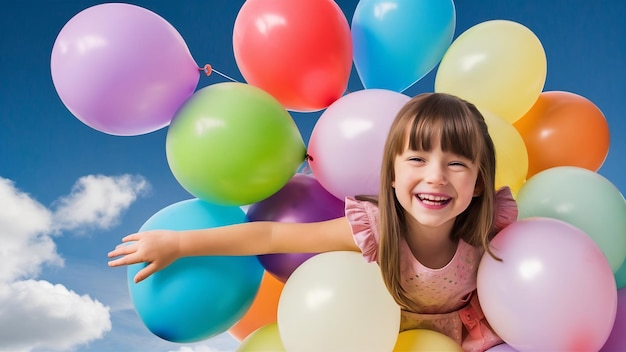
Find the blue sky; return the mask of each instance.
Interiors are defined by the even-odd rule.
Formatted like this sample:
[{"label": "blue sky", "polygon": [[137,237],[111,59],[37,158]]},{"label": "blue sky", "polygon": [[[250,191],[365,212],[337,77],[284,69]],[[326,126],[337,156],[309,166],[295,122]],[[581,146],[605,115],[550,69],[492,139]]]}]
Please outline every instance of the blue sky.
[{"label": "blue sky", "polygon": [[[152,215],[166,206],[193,197],[177,183],[168,166],[165,153],[166,128],[142,136],[122,137],[101,133],[83,124],[66,109],[55,91],[50,74],[50,55],[56,36],[68,20],[83,9],[103,2],[78,0],[5,1],[0,12],[0,166],[0,324],[0,351],[175,351],[180,352],[233,351],[238,344],[226,334],[193,345],[181,345],[161,340],[146,329],[134,312],[128,292],[125,269],[108,269],[106,253],[126,234],[134,232]],[[455,2],[457,19],[455,37],[472,26],[487,20],[504,19],[519,22],[533,31],[541,41],[547,55],[548,71],[544,91],[561,90],[582,95],[599,107],[608,121],[611,137],[609,155],[599,172],[624,193],[626,186],[623,162],[626,151],[626,108],[623,102],[623,85],[626,80],[626,30],[623,25],[626,3],[620,0],[591,1],[579,0],[460,0]],[[235,63],[232,46],[232,31],[235,19],[243,1],[224,0],[146,1],[129,1],[162,16],[179,31],[199,66],[208,64],[239,81],[244,81]],[[292,113],[306,143],[320,113]],[[435,70],[404,92],[409,95],[433,91]],[[350,22],[358,0],[339,0],[339,4]],[[225,81],[221,76],[200,76],[198,88]],[[354,68],[347,90],[363,89]]]}]

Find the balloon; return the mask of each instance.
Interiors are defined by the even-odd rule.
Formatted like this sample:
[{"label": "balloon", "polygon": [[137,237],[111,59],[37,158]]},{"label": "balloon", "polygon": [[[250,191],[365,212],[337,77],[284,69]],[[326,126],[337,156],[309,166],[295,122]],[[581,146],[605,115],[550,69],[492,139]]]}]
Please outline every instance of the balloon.
[{"label": "balloon", "polygon": [[480,23],[468,29],[453,41],[440,63],[435,79],[435,91],[453,94],[474,103],[478,108],[487,110],[512,123],[522,117],[533,105],[543,89],[547,73],[547,60],[542,44],[532,31],[519,23],[503,20],[493,20]]},{"label": "balloon", "polygon": [[616,282],[618,289],[621,288],[626,287],[626,259],[615,273]]},{"label": "balloon", "polygon": [[532,177],[523,185],[518,194],[519,219],[534,217],[549,217],[564,221],[581,229],[593,239],[607,258],[614,273],[618,270],[626,257],[626,203],[623,196],[613,184],[601,175],[583,168],[563,166],[549,169],[541,172]]},{"label": "balloon", "polygon": [[403,0],[360,0],[357,5],[352,19],[351,30],[354,49],[354,61],[357,72],[365,88],[380,88],[401,92],[419,80],[434,68],[441,60],[452,41],[456,23],[456,15],[453,1]]},{"label": "balloon", "polygon": [[518,352],[518,351],[512,348],[512,347],[505,343],[502,343],[486,350],[486,352]]},{"label": "balloon", "polygon": [[[193,342],[209,338],[226,331],[244,315],[252,303],[259,287],[262,276],[263,269],[255,256],[204,256],[182,258],[137,284],[132,281],[138,271],[145,267],[146,263],[129,265],[127,271],[130,294],[136,311],[147,328],[154,334],[165,340],[182,343]],[[239,207],[225,207],[212,204],[198,199],[190,199],[173,204],[161,210],[148,219],[138,232],[156,229],[185,230],[208,228],[240,223],[246,220],[245,215]]]},{"label": "balloon", "polygon": [[[344,216],[344,202],[331,195],[320,185],[314,177],[303,174],[296,174],[281,190],[266,199],[252,205],[248,209],[247,216],[250,221],[273,221],[299,223],[315,222],[328,220]],[[279,253],[275,254],[258,255],[259,260],[266,270],[279,280],[285,282],[294,270],[301,264],[316,253]]]},{"label": "balloon", "polygon": [[405,330],[399,334],[393,352],[422,352],[435,351],[458,352],[463,352],[463,350],[459,344],[454,340],[446,335],[432,330],[421,329]]},{"label": "balloon", "polygon": [[151,11],[134,5],[119,3],[108,3],[90,7],[78,13],[67,22],[57,36],[51,53],[51,74],[56,91],[64,104],[81,122],[101,132],[124,136],[145,134],[167,126],[180,105],[193,94],[199,79],[199,70],[180,34],[164,19]]},{"label": "balloon", "polygon": [[322,186],[336,197],[343,200],[347,196],[366,194],[374,195],[378,193],[383,150],[389,129],[397,113],[411,98],[403,94],[383,89],[366,89],[347,94],[328,107],[320,116],[311,133],[308,150],[310,167],[313,173]]},{"label": "balloon", "polygon": [[496,189],[505,186],[509,186],[514,194],[518,192],[520,188],[525,182],[528,169],[528,154],[524,141],[517,130],[508,122],[501,118],[487,111],[480,111],[485,119],[491,137],[494,143],[496,154]]},{"label": "balloon", "polygon": [[338,5],[333,0],[248,0],[242,6],[235,21],[233,32],[233,47],[235,59],[240,71],[247,82],[268,92],[276,98],[286,109],[303,112],[321,110],[342,96],[347,86],[352,66],[352,44],[348,22]]},{"label": "balloon", "polygon": [[383,282],[378,265],[374,263],[367,263],[360,253],[339,251],[318,254],[305,262],[295,270],[285,285],[279,301],[278,314],[278,326],[281,338],[287,351],[312,351],[345,352],[354,351],[391,351],[397,338],[400,324],[400,309],[387,290]]},{"label": "balloon", "polygon": [[263,326],[277,321],[277,315],[278,303],[284,284],[266,271],[262,278],[259,289],[255,298],[250,307],[243,317],[234,325],[228,330],[229,334],[237,340],[242,341],[257,329]]},{"label": "balloon", "polygon": [[285,349],[280,338],[278,327],[276,323],[270,323],[256,330],[245,339],[238,347],[235,352],[266,352],[270,351],[275,352],[285,352]]},{"label": "balloon", "polygon": [[617,307],[616,318],[610,335],[606,342],[600,351],[605,352],[623,351],[626,350],[626,289],[620,288],[617,292]]},{"label": "balloon", "polygon": [[166,142],[167,159],[171,170],[178,181],[185,189],[198,198],[221,205],[239,205],[250,204],[266,198],[283,187],[296,172],[304,160],[306,151],[302,137],[295,123],[287,111],[273,98],[261,89],[242,83],[226,82],[205,87],[194,94],[177,112],[168,130]]},{"label": "balloon", "polygon": [[608,338],[615,319],[617,302],[616,287],[612,272],[606,258],[596,244],[581,230],[560,220],[536,217],[518,221],[503,229],[491,242],[494,253],[503,260],[499,262],[488,254],[484,255],[479,265],[477,277],[477,289],[483,311],[492,328],[508,344],[518,351],[598,351]]},{"label": "balloon", "polygon": [[515,122],[514,126],[523,138],[529,152],[529,165],[528,178],[539,172],[552,167],[561,166],[573,166],[585,168],[594,171],[598,171],[604,162],[608,154],[610,137],[608,124],[602,112],[591,102],[585,98],[574,93],[559,91],[542,92],[537,101],[533,106],[522,118]]}]

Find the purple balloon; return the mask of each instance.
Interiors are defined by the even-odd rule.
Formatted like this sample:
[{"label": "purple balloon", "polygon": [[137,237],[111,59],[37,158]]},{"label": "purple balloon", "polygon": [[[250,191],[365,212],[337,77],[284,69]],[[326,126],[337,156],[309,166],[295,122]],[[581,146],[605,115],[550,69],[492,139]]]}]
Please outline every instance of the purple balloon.
[{"label": "purple balloon", "polygon": [[[314,177],[303,174],[296,174],[286,185],[273,195],[259,202],[252,205],[248,208],[247,215],[250,221],[273,221],[295,223],[303,223],[323,221],[345,216],[344,202],[331,194],[322,187]],[[285,282],[296,268],[305,261],[318,253],[289,253],[285,254],[278,254],[258,255],[259,260],[266,270],[280,281]]]},{"label": "purple balloon", "polygon": [[167,126],[178,109],[194,92],[199,80],[200,71],[181,35],[165,19],[150,11],[138,6],[120,3],[109,3],[94,6],[81,11],[68,21],[57,36],[51,55],[51,71],[53,83],[62,102],[80,121],[97,130],[108,134],[128,136],[148,133]]},{"label": "purple balloon", "polygon": [[621,288],[617,290],[617,309],[615,321],[611,332],[606,342],[600,352],[626,351],[626,288]]}]

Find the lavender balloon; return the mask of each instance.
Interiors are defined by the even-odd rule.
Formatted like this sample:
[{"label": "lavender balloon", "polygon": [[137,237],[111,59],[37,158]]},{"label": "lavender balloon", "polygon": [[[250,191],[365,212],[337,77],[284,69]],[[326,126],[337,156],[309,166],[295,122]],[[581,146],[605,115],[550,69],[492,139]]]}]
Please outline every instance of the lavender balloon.
[{"label": "lavender balloon", "polygon": [[[344,202],[335,197],[323,188],[314,177],[303,174],[296,174],[286,185],[273,195],[249,207],[247,214],[250,221],[273,221],[295,223],[303,223],[323,221],[344,216]],[[280,281],[285,282],[296,268],[305,261],[318,253],[288,253],[284,254],[278,254],[258,255],[259,260],[266,270]]]},{"label": "lavender balloon", "polygon": [[108,3],[90,7],[78,13],[65,24],[56,38],[51,55],[51,71],[53,83],[62,102],[80,121],[97,130],[108,134],[129,136],[148,133],[167,126],[180,105],[193,94],[198,83],[200,71],[182,37],[165,19],[150,11],[138,6],[120,3]]},{"label": "lavender balloon", "polygon": [[365,89],[347,94],[333,103],[321,114],[312,131],[308,146],[309,164],[315,176],[322,186],[339,199],[343,199],[347,196],[364,195],[377,195],[379,191],[380,173],[385,142],[390,127],[398,112],[411,99],[407,95],[384,89]]}]

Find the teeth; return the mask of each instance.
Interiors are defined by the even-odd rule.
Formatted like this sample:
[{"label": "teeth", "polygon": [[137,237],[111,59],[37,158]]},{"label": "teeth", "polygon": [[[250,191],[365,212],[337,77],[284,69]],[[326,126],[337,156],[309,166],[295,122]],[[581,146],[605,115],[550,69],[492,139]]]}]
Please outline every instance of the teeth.
[{"label": "teeth", "polygon": [[437,196],[420,194],[417,196],[422,200],[426,200],[434,202],[441,202],[446,200],[448,199],[440,196]]}]

